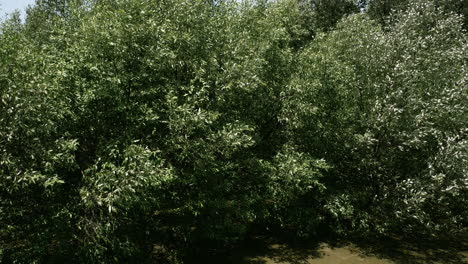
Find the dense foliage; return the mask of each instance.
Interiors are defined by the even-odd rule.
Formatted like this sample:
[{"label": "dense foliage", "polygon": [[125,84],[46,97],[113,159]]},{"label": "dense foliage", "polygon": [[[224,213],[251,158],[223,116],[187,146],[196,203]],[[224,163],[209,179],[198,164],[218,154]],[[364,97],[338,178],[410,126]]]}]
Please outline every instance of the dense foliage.
[{"label": "dense foliage", "polygon": [[261,1],[157,0],[39,0],[27,12],[26,22],[22,23],[18,14],[12,14],[0,24],[0,263],[60,263],[66,260],[81,263],[147,263],[162,255],[167,261],[178,262],[191,251],[225,248],[260,230],[281,230],[302,238],[314,237],[327,233],[337,235],[381,236],[388,235],[437,237],[442,235],[457,238],[468,234],[468,116],[466,2],[453,0],[451,5],[435,0],[398,1],[302,0]]}]

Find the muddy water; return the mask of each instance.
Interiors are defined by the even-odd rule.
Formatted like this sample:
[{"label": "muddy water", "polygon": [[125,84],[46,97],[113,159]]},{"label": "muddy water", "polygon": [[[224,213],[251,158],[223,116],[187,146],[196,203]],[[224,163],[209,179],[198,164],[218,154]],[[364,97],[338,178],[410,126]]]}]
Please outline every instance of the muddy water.
[{"label": "muddy water", "polygon": [[283,252],[288,252],[287,247],[283,245],[272,245],[271,247],[272,251],[278,250],[278,254],[264,255],[265,256],[248,257],[242,261],[246,262],[244,263],[281,264],[297,263],[312,264],[388,264],[395,263],[387,259],[383,259],[373,256],[367,256],[360,253],[359,249],[351,245],[340,247],[332,247],[327,244],[321,244],[314,254],[300,254],[300,252],[296,252],[296,253],[289,251],[289,253],[283,255]]},{"label": "muddy water", "polygon": [[343,243],[333,246],[326,243],[309,243],[298,245],[294,245],[290,243],[282,243],[262,238],[256,238],[229,252],[217,256],[193,258],[188,261],[190,263],[199,263],[208,264],[212,263],[227,264],[468,264],[468,244],[463,244],[460,246],[454,247],[447,244],[443,244],[418,246],[400,241],[381,241],[377,243]]}]

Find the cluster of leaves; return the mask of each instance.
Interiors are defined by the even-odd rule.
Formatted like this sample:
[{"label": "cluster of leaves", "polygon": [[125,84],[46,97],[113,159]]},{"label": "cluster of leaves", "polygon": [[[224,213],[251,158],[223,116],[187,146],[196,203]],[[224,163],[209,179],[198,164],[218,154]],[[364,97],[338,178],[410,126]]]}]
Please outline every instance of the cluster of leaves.
[{"label": "cluster of leaves", "polygon": [[[333,218],[343,218],[351,220],[348,224],[352,229],[384,232],[406,230],[408,234],[433,234],[446,231],[461,232],[466,225],[466,180],[466,129],[467,125],[466,46],[466,34],[462,29],[462,18],[445,12],[429,1],[418,1],[396,17],[396,22],[387,28],[381,28],[364,14],[352,16],[340,22],[333,32],[321,35],[299,55],[301,68],[294,76],[287,92],[290,108],[283,114],[298,147],[315,157],[322,157],[334,167],[328,186],[331,193],[336,192],[336,197],[328,207]],[[447,159],[447,151],[451,153],[451,159]],[[343,206],[338,206],[337,201],[342,201]]]},{"label": "cluster of leaves", "polygon": [[60,262],[72,258],[79,262],[113,263],[150,261],[160,253],[175,263],[202,245],[224,248],[240,240],[255,229],[281,229],[301,237],[315,236],[320,229],[343,235],[361,235],[403,233],[410,235],[467,234],[468,101],[466,53],[467,41],[462,7],[444,6],[441,1],[419,0],[390,7],[384,1],[312,0],[255,1],[159,0],[41,0],[28,10],[25,24],[14,14],[0,25],[0,262],[39,263]]}]

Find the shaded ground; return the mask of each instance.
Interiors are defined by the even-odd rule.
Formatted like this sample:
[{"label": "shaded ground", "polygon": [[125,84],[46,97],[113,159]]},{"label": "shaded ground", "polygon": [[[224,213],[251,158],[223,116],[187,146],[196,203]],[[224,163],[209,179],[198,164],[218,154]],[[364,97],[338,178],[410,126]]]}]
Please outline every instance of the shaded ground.
[{"label": "shaded ground", "polygon": [[189,260],[189,263],[204,263],[208,264],[212,263],[235,264],[464,264],[468,264],[468,244],[455,245],[447,242],[440,242],[436,244],[424,243],[418,243],[418,245],[396,239],[389,239],[385,241],[373,242],[365,241],[358,241],[342,243],[321,243],[317,242],[301,243],[283,243],[262,237],[257,237],[245,242],[242,246],[222,255],[215,256],[193,257]]}]

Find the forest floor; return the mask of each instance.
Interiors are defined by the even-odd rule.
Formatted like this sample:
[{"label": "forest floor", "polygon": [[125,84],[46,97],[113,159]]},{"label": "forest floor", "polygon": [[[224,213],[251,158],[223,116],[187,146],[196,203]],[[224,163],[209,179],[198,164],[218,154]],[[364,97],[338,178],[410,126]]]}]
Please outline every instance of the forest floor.
[{"label": "forest floor", "polygon": [[390,239],[383,241],[366,242],[362,241],[332,242],[284,243],[263,237],[258,236],[251,239],[240,246],[226,253],[215,256],[193,258],[188,262],[195,263],[252,264],[468,264],[468,243],[462,243],[442,242],[434,243],[422,243],[406,242],[396,239]]}]

